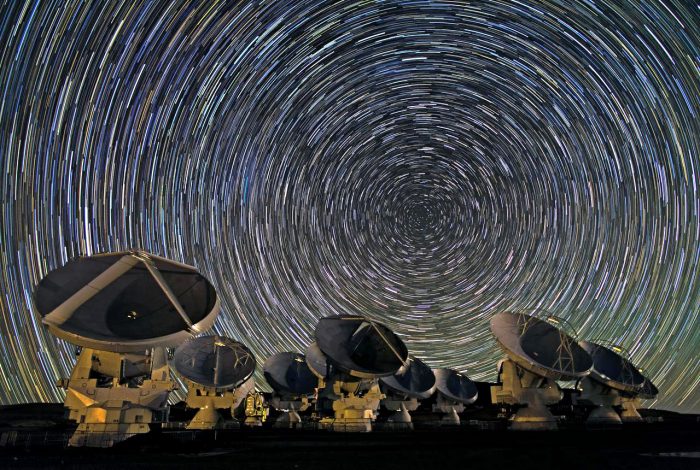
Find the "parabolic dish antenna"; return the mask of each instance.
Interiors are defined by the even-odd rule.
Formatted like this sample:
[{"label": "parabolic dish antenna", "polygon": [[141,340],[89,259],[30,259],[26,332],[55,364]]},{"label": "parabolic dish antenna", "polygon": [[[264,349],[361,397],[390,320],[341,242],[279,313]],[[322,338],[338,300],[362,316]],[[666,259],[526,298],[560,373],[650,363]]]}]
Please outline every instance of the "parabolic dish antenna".
[{"label": "parabolic dish antenna", "polygon": [[423,399],[430,397],[435,389],[436,378],[430,367],[417,358],[411,357],[406,367],[402,369],[398,373],[388,376],[380,378],[380,383],[395,392],[412,398]]},{"label": "parabolic dish antenna", "polygon": [[637,394],[638,397],[644,399],[655,399],[658,394],[658,390],[656,386],[651,382],[651,380],[645,377],[645,380],[640,390]]},{"label": "parabolic dish antenna", "polygon": [[220,304],[213,286],[193,267],[140,251],[108,253],[78,258],[51,272],[41,280],[34,293],[34,302],[37,310],[52,334],[80,346],[114,352],[136,352],[159,346],[175,346],[212,326],[219,311]]},{"label": "parabolic dish antenna", "polygon": [[441,368],[433,371],[436,380],[435,384],[437,390],[447,398],[456,402],[466,404],[470,404],[477,400],[478,394],[477,388],[473,381],[464,375],[452,369]]},{"label": "parabolic dish antenna", "polygon": [[610,349],[602,345],[587,341],[579,341],[579,345],[590,355],[593,361],[593,367],[590,374],[591,378],[596,380],[611,388],[625,392],[636,394],[640,392],[646,379],[631,362],[622,356],[623,349],[613,345]]},{"label": "parabolic dish antenna", "polygon": [[206,387],[222,389],[234,388],[239,386],[251,377],[255,369],[255,358],[246,346],[229,338],[218,336],[203,336],[191,340],[181,345],[176,349],[173,359],[173,366],[180,375],[196,384]]},{"label": "parabolic dish antenna", "polygon": [[315,389],[318,385],[318,381],[317,377],[310,369],[303,354],[288,352],[282,352],[269,357],[266,361],[263,366],[265,378],[276,392],[297,395],[308,395],[313,394]]},{"label": "parabolic dish antenna", "polygon": [[501,312],[493,316],[490,322],[491,330],[497,341],[511,359],[519,366],[537,375],[555,380],[573,380],[588,375],[593,365],[592,359],[586,351],[578,345],[574,339],[555,326],[557,320],[553,318],[551,323],[522,313]]},{"label": "parabolic dish antenna", "polygon": [[322,379],[326,378],[328,372],[329,366],[326,356],[323,353],[316,342],[312,342],[308,347],[305,354],[305,358],[307,365],[312,373],[317,377]]},{"label": "parabolic dish antenna", "polygon": [[359,316],[341,315],[323,318],[319,322],[315,331],[316,342],[323,353],[330,361],[340,369],[346,371],[349,375],[361,378],[372,378],[392,375],[405,365],[408,358],[408,351],[403,341],[388,328],[380,324]]},{"label": "parabolic dish antenna", "polygon": [[[624,422],[642,422],[644,418],[638,413],[639,398],[644,397],[654,398],[656,389],[628,359],[629,355],[622,347],[605,342],[601,344],[596,342],[586,341],[580,341],[579,345],[593,358],[593,367],[589,376],[583,379],[579,398],[583,404],[590,404],[594,405],[587,418],[587,423],[593,425],[618,425]],[[643,393],[646,385],[648,394]]]}]

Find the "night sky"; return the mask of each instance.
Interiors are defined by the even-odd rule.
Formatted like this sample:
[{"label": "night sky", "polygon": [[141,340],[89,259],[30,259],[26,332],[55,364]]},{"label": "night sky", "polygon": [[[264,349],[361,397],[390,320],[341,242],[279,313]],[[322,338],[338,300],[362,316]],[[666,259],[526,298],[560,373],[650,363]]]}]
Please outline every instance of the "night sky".
[{"label": "night sky", "polygon": [[697,2],[529,1],[350,1],[124,2],[5,1],[0,7],[0,249],[0,404],[63,399],[55,380],[70,373],[74,347],[49,335],[32,309],[31,292],[42,277],[75,256],[138,248],[196,266],[216,287],[223,305],[214,330],[249,345],[260,365],[274,351],[304,351],[319,317],[340,313],[361,313],[390,327],[430,366],[459,368],[475,380],[496,380],[496,361],[503,356],[489,332],[489,318],[498,311],[549,312],[567,320],[582,338],[618,342],[662,391],[654,406],[700,413],[700,11]]}]

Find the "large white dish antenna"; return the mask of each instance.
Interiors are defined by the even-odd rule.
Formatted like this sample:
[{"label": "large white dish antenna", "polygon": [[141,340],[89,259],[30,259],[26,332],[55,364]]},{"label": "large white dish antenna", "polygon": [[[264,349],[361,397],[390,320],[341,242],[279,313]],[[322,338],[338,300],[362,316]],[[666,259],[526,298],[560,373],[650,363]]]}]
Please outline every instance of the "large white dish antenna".
[{"label": "large white dish antenna", "polygon": [[576,340],[551,323],[526,314],[520,313],[501,312],[493,316],[490,323],[491,330],[496,340],[512,361],[523,368],[539,376],[559,380],[574,380],[585,376],[589,374],[593,365],[593,361],[587,352],[577,344]]},{"label": "large white dish antenna", "polygon": [[194,383],[206,387],[221,389],[230,389],[235,388],[247,381],[253,375],[255,368],[255,358],[246,346],[229,338],[218,336],[203,336],[191,340],[181,345],[176,349],[172,363],[174,368],[180,375]]},{"label": "large white dish antenna", "polygon": [[621,355],[622,349],[617,347],[619,352],[599,344],[587,341],[579,341],[579,345],[590,355],[593,361],[593,367],[590,374],[591,378],[611,388],[629,393],[637,394],[641,391],[646,379],[631,362]]},{"label": "large white dish antenna", "polygon": [[476,401],[478,395],[478,391],[473,381],[466,376],[453,369],[442,368],[433,370],[436,380],[436,389],[447,398],[456,402],[464,404],[470,404]]},{"label": "large white dish antenna", "polygon": [[380,378],[380,383],[389,389],[395,392],[412,398],[423,399],[430,397],[433,393],[435,389],[436,379],[434,374],[430,367],[417,358],[411,357],[406,367],[402,368],[395,374]]},{"label": "large white dish antenna", "polygon": [[306,362],[305,355],[292,352],[281,352],[269,357],[264,364],[263,368],[265,378],[276,392],[297,395],[309,395],[313,394],[318,384],[317,376],[312,372]]},{"label": "large white dish antenna", "polygon": [[173,347],[212,327],[220,308],[220,303],[213,286],[193,267],[141,251],[108,253],[78,258],[51,272],[41,280],[34,293],[34,305],[51,333],[74,344],[95,349],[116,352],[136,352],[159,346]]},{"label": "large white dish antenna", "polygon": [[405,365],[408,358],[408,351],[402,340],[387,327],[360,316],[343,315],[323,318],[319,321],[315,331],[316,342],[322,352],[334,366],[352,376],[363,378],[374,378],[392,375]]}]

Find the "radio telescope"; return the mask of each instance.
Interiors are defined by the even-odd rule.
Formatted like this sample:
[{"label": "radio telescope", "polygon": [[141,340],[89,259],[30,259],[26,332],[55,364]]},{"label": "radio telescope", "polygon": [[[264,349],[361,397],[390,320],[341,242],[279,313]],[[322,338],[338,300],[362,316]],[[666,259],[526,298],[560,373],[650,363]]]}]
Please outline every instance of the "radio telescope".
[{"label": "radio telescope", "polygon": [[[580,341],[579,345],[593,358],[593,367],[589,376],[585,377],[581,380],[582,393],[579,400],[596,406],[588,416],[587,423],[597,425],[613,425],[625,422],[638,422],[642,420],[637,410],[639,403],[639,398],[654,398],[658,392],[656,388],[625,356],[630,357],[624,349],[616,345],[610,345],[606,346],[588,341]],[[613,407],[619,407],[623,410],[619,416]]]},{"label": "radio telescope", "polygon": [[304,354],[289,352],[282,352],[269,357],[263,367],[266,380],[274,390],[273,396],[270,404],[276,409],[285,412],[276,419],[273,426],[281,428],[293,428],[301,425],[302,420],[298,412],[307,410],[311,405],[309,398],[313,397],[319,379],[308,367]]},{"label": "radio telescope", "polygon": [[557,428],[556,420],[547,407],[560,401],[563,396],[555,380],[574,380],[582,378],[589,374],[593,365],[590,355],[578,345],[574,339],[559,328],[563,320],[551,316],[543,320],[521,313],[502,312],[493,316],[490,323],[492,333],[508,357],[499,364],[499,384],[491,388],[492,403],[497,404],[520,405],[512,419],[511,430],[548,430]]},{"label": "radio telescope", "polygon": [[403,342],[390,330],[385,326],[360,316],[343,315],[321,318],[315,330],[316,343],[310,346],[306,354],[307,363],[312,372],[319,377],[317,409],[327,415],[320,420],[321,425],[336,431],[355,431],[366,432],[371,431],[381,399],[385,398],[379,387],[378,378],[393,375],[407,364],[408,352]]},{"label": "radio telescope", "polygon": [[229,338],[218,336],[203,336],[191,340],[181,345],[176,349],[173,359],[173,368],[188,382],[187,406],[199,410],[188,425],[186,429],[211,429],[228,427],[217,410],[230,409],[231,416],[235,418],[235,411],[255,386],[253,375],[255,368],[255,359],[246,346]]},{"label": "radio telescope", "polygon": [[396,412],[386,421],[413,430],[413,425],[410,411],[415,411],[419,405],[419,399],[429,398],[435,390],[436,378],[431,369],[418,358],[410,357],[406,366],[401,368],[398,372],[390,376],[379,378],[380,386],[386,397],[380,402],[387,410]]},{"label": "radio telescope", "polygon": [[163,347],[176,345],[211,326],[219,312],[219,301],[212,285],[192,267],[141,251],[99,254],[75,259],[50,273],[40,281],[34,292],[34,305],[43,322],[53,335],[83,347],[69,379],[63,379],[58,383],[68,391],[64,402],[78,426],[70,441],[71,446],[95,446],[108,447],[135,434],[149,432],[149,424],[163,421],[167,415],[167,401],[169,393],[174,387]]},{"label": "radio telescope", "polygon": [[478,392],[475,383],[464,375],[455,370],[442,368],[434,370],[436,381],[437,397],[436,402],[433,406],[433,411],[444,414],[441,420],[442,424],[447,425],[460,425],[461,421],[458,414],[464,411],[464,407],[475,402],[478,397]]}]

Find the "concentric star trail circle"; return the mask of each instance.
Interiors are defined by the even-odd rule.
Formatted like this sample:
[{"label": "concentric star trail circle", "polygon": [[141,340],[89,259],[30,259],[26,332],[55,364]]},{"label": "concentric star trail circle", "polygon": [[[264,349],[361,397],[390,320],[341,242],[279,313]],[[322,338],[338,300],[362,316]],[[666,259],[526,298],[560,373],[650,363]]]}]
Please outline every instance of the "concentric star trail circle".
[{"label": "concentric star trail circle", "polygon": [[700,160],[700,9],[690,2],[639,2],[423,1],[329,2],[300,0],[260,2],[7,2],[0,7],[0,129],[2,285],[0,335],[1,403],[62,399],[54,380],[67,375],[74,360],[72,347],[48,334],[32,312],[31,291],[44,275],[76,256],[136,247],[197,266],[216,286],[224,307],[214,329],[250,346],[260,364],[274,351],[304,351],[318,318],[337,313],[361,313],[386,324],[404,338],[412,352],[433,367],[457,367],[476,380],[493,380],[500,353],[487,328],[494,312],[547,310],[569,321],[583,338],[611,340],[625,347],[662,390],[656,406],[700,412]]}]

